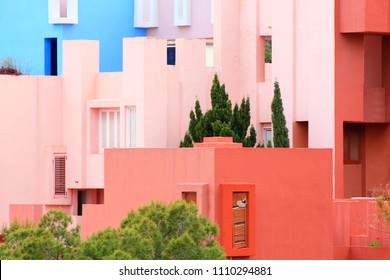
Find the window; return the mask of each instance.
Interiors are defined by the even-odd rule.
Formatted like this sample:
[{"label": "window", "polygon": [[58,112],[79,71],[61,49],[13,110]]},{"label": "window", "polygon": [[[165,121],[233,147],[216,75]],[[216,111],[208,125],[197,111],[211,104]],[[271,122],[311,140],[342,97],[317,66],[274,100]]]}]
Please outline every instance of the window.
[{"label": "window", "polygon": [[255,207],[255,184],[247,184],[234,183],[230,184],[220,184],[221,196],[221,220],[220,224],[221,228],[220,242],[225,250],[226,256],[231,257],[241,257],[254,255],[256,248],[255,243],[256,237],[255,230],[256,226]]},{"label": "window", "polygon": [[248,197],[248,193],[242,192],[234,192],[233,195],[233,248],[235,249],[248,248],[248,239],[247,218],[247,211]]},{"label": "window", "polygon": [[78,22],[78,0],[48,0],[48,19],[49,24],[77,24]]},{"label": "window", "polygon": [[59,154],[54,156],[54,195],[57,196],[64,196],[66,195],[65,186],[65,178],[66,172],[65,174],[66,168],[65,170],[66,164],[66,156],[63,154]]},{"label": "window", "polygon": [[175,45],[168,45],[167,50],[167,65],[175,65],[176,61],[176,50]]},{"label": "window", "polygon": [[105,148],[119,148],[119,139],[120,121],[120,117],[119,110],[105,110],[100,112],[99,121],[100,126],[99,127],[99,150],[101,154]]},{"label": "window", "polygon": [[60,17],[62,18],[66,18],[67,16],[67,0],[60,0]]},{"label": "window", "polygon": [[360,126],[356,125],[345,125],[344,130],[344,163],[351,164],[359,164],[360,160],[361,130]]},{"label": "window", "polygon": [[174,25],[177,26],[190,26],[191,24],[191,0],[174,0]]},{"label": "window", "polygon": [[149,28],[158,27],[158,0],[134,0],[134,27],[139,28]]},{"label": "window", "polygon": [[264,55],[265,63],[272,63],[272,39],[271,37],[267,37],[265,40],[265,50]]},{"label": "window", "polygon": [[58,72],[58,68],[57,49],[57,38],[45,38],[44,40],[44,44],[45,50],[44,48],[45,58],[45,75],[57,76]]},{"label": "window", "polygon": [[272,136],[273,138],[272,133],[272,128],[270,127],[264,127],[263,130],[263,142],[265,147],[272,147],[272,139],[273,141]]},{"label": "window", "polygon": [[182,199],[186,201],[188,203],[192,203],[197,204],[197,194],[194,190],[194,192],[189,191],[191,192],[182,192]]},{"label": "window", "polygon": [[132,147],[136,147],[136,109],[134,108],[128,107],[126,110],[126,147],[128,148]]},{"label": "window", "polygon": [[213,43],[212,39],[210,40],[208,40],[206,44],[206,67],[213,67],[214,65],[214,58],[213,60],[214,52]]}]

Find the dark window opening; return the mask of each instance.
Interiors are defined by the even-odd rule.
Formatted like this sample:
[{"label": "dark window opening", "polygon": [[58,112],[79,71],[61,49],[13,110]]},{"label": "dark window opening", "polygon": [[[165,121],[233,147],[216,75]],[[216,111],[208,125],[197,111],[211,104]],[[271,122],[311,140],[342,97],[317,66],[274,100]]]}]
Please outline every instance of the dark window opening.
[{"label": "dark window opening", "polygon": [[66,18],[67,16],[67,0],[60,0],[60,17],[62,18]]},{"label": "dark window opening", "polygon": [[82,190],[79,190],[78,193],[78,199],[77,210],[77,214],[78,216],[82,216],[82,205],[85,204],[86,204],[86,191]]},{"label": "dark window opening", "polygon": [[167,65],[175,65],[176,61],[176,50],[175,46],[168,46],[167,49]]},{"label": "dark window opening", "polygon": [[272,63],[272,40],[269,36],[269,38],[265,39],[265,63]]},{"label": "dark window opening", "polygon": [[183,192],[182,195],[182,199],[186,201],[188,203],[195,203],[196,205],[197,201],[197,193],[195,192]]},{"label": "dark window opening", "polygon": [[46,38],[45,41],[45,75],[57,76],[58,74],[58,60],[57,55],[58,57],[57,48],[57,38]]},{"label": "dark window opening", "polygon": [[352,125],[345,125],[344,128],[344,137],[343,142],[344,148],[343,146],[344,152],[344,163],[349,164],[359,164],[361,161],[361,157],[360,153],[361,147],[361,127],[358,125],[354,125],[350,124]]}]

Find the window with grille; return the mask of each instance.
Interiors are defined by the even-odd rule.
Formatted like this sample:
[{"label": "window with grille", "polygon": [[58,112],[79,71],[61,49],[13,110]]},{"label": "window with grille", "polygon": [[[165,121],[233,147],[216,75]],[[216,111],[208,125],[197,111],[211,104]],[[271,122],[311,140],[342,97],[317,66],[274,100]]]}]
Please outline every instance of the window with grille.
[{"label": "window with grille", "polygon": [[64,155],[55,155],[54,160],[54,192],[55,196],[65,196],[66,194],[65,186],[66,168],[66,156]]},{"label": "window with grille", "polygon": [[102,154],[105,148],[119,148],[119,144],[120,138],[119,140],[120,122],[120,115],[119,110],[106,110],[100,111],[99,124],[100,122],[99,129],[99,150]]}]

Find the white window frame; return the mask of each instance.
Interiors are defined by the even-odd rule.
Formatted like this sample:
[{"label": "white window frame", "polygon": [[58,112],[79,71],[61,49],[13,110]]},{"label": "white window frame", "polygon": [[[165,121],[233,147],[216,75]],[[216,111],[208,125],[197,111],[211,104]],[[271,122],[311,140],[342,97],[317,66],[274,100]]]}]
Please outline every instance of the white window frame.
[{"label": "white window frame", "polygon": [[134,0],[134,27],[137,28],[151,28],[158,27],[158,0]]},{"label": "white window frame", "polygon": [[[263,127],[263,135],[264,147],[267,147],[268,143],[269,140],[273,146],[273,134],[272,127]],[[270,133],[271,139],[267,139],[267,133]]]},{"label": "white window frame", "polygon": [[[48,20],[49,24],[77,24],[78,22],[78,0],[48,0]],[[66,17],[61,16],[61,6],[66,8]]]},{"label": "white window frame", "polygon": [[126,148],[129,148],[136,147],[136,108],[134,107],[126,107]]},{"label": "white window frame", "polygon": [[[103,109],[105,110],[100,110],[99,115],[99,153],[103,153],[105,148],[119,148],[120,144],[120,113],[119,109]],[[114,116],[112,124],[110,121],[110,114]],[[112,128],[113,130],[112,137],[110,132]],[[114,144],[110,145],[111,141]],[[105,131],[105,133],[102,132]]]},{"label": "white window frame", "polygon": [[192,4],[191,0],[174,0],[174,25],[177,26],[190,26],[191,24],[191,4]]}]

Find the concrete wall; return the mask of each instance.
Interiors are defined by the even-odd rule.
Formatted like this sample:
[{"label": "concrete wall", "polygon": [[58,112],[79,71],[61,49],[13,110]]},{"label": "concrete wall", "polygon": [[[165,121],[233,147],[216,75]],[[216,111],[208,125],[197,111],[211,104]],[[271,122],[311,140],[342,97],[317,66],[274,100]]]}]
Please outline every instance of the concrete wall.
[{"label": "concrete wall", "polygon": [[133,28],[134,0],[100,1],[97,5],[96,1],[78,0],[78,24],[48,24],[48,0],[40,0],[32,1],[16,0],[14,1],[3,1],[0,5],[0,36],[2,40],[0,47],[0,60],[11,56],[19,63],[24,73],[35,75],[43,75],[45,71],[45,53],[44,38],[57,38],[58,44],[58,73],[62,74],[62,40],[99,40],[101,45],[100,66],[100,71],[122,71],[122,38],[126,37],[145,36],[146,32],[143,28]]},{"label": "concrete wall", "polygon": [[129,211],[154,201],[170,202],[181,198],[181,186],[193,184],[207,185],[208,217],[220,225],[224,214],[220,212],[221,198],[220,185],[236,183],[254,184],[256,195],[256,253],[250,258],[257,259],[331,259],[333,255],[332,220],[332,183],[331,150],[219,148],[195,148],[191,149],[115,149],[105,150],[105,199],[104,208],[100,205],[85,205],[81,236],[85,238],[95,231],[108,226],[117,227]]}]

